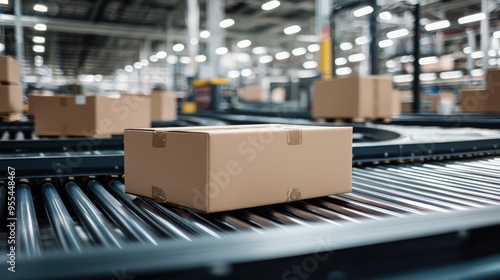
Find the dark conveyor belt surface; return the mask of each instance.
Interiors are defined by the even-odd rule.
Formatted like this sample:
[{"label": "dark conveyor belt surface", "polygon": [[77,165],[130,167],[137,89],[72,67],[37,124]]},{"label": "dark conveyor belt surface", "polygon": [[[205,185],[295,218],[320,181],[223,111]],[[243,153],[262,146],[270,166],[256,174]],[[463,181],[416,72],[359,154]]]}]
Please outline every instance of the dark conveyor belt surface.
[{"label": "dark conveyor belt surface", "polygon": [[[464,224],[460,228],[465,230],[475,223],[465,219],[455,219],[453,215],[467,214],[474,209],[496,215],[490,219],[500,219],[497,214],[500,209],[500,157],[483,157],[463,160],[394,165],[377,165],[353,168],[353,192],[297,202],[210,214],[203,214],[169,205],[164,205],[148,199],[124,194],[124,186],[119,177],[98,177],[55,178],[49,181],[42,179],[32,179],[18,185],[17,194],[18,203],[17,212],[18,233],[17,241],[20,251],[19,260],[30,260],[33,266],[45,264],[47,269],[35,276],[41,279],[54,279],[55,275],[69,276],[70,270],[50,270],[61,263],[73,259],[77,262],[87,253],[93,256],[115,254],[111,259],[105,260],[111,265],[125,264],[132,260],[123,256],[139,248],[164,247],[166,255],[181,251],[183,246],[212,239],[211,247],[219,242],[234,240],[246,234],[257,234],[256,242],[265,242],[267,237],[275,236],[277,230],[285,236],[297,230],[310,233],[312,239],[317,226],[329,228],[330,232],[345,231],[343,237],[353,233],[352,247],[356,241],[355,236],[375,237],[379,235],[377,227],[387,221],[408,223],[415,219],[439,213],[450,216],[449,220]],[[98,257],[79,268],[73,267],[82,277],[105,273]],[[271,252],[260,246],[261,259],[286,256],[290,246],[276,247]],[[444,223],[433,226],[420,227],[413,232],[423,231],[440,233],[457,230],[457,225],[444,230]],[[163,266],[151,268],[162,271],[176,271],[183,267],[174,265],[174,260],[166,259]],[[7,240],[6,216],[2,206],[0,240],[5,245]],[[196,257],[197,252],[187,250],[182,255],[187,258],[192,254],[193,260],[211,262],[206,252]],[[231,261],[228,247],[222,246],[218,249],[221,257],[226,256]],[[5,186],[0,186],[0,205],[6,204]],[[390,233],[382,236],[396,240],[404,237]],[[361,231],[356,227],[365,225],[372,227],[369,232]],[[5,265],[6,252],[1,251],[0,262]],[[25,280],[36,274],[25,273]]]}]

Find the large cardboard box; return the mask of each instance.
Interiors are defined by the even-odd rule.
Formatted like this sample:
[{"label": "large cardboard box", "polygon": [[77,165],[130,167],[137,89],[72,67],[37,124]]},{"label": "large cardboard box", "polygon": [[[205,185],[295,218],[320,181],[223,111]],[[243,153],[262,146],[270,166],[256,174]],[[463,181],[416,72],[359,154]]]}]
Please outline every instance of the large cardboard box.
[{"label": "large cardboard box", "polygon": [[43,135],[70,136],[104,136],[119,135],[124,133],[124,129],[134,127],[147,127],[151,126],[151,111],[150,99],[148,96],[140,95],[123,95],[116,98],[92,95],[88,96],[84,95],[56,95],[52,96],[34,95],[29,95],[30,112],[34,115],[35,127],[34,134]]},{"label": "large cardboard box", "polygon": [[21,80],[20,69],[19,64],[17,60],[9,56],[0,56],[0,83],[3,83],[19,85],[21,84]]},{"label": "large cardboard box", "polygon": [[374,118],[389,118],[394,115],[400,115],[400,98],[398,92],[393,90],[392,83],[392,78],[388,76],[379,76],[377,77],[372,77],[374,84]]},{"label": "large cardboard box", "polygon": [[494,94],[489,91],[485,89],[461,89],[461,109],[463,112],[474,113],[500,113],[500,93]]},{"label": "large cardboard box", "polygon": [[13,113],[22,112],[23,108],[23,90],[22,86],[18,85],[4,85],[0,84],[0,113]]},{"label": "large cardboard box", "polygon": [[268,98],[264,89],[259,86],[247,86],[249,87],[239,88],[237,92],[238,96],[238,97],[244,100],[249,101],[262,102],[267,100]]},{"label": "large cardboard box", "polygon": [[126,129],[125,134],[125,183],[127,192],[165,202],[205,212],[216,212],[286,202],[347,192],[351,191],[352,127],[326,127],[271,125],[243,125],[238,126],[138,129]]},{"label": "large cardboard box", "polygon": [[163,91],[154,91],[150,93],[151,103],[151,112],[153,121],[172,121],[177,119],[177,97],[175,93]]}]

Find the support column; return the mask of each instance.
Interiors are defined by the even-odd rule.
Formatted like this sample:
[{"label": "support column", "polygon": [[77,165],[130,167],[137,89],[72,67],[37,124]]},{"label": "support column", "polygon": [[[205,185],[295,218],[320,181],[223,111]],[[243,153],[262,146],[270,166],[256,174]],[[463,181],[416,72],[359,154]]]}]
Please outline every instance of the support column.
[{"label": "support column", "polygon": [[191,58],[191,62],[187,69],[187,76],[193,77],[197,76],[198,70],[198,64],[195,60],[195,58],[198,53],[199,28],[199,24],[200,12],[199,7],[198,0],[188,0],[187,7],[188,7],[186,21],[188,32],[187,42],[188,48],[189,57]]},{"label": "support column", "polygon": [[211,0],[206,2],[207,7],[207,25],[210,36],[208,42],[207,54],[208,64],[207,73],[203,76],[208,77],[217,77],[221,76],[219,64],[220,59],[218,55],[215,53],[215,49],[225,46],[225,30],[219,27],[219,22],[223,20],[225,16],[224,5],[224,0]]},{"label": "support column", "polygon": [[378,29],[377,18],[379,14],[379,7],[376,0],[371,0],[370,2],[372,9],[373,7],[373,12],[369,16],[369,20],[370,42],[369,48],[370,60],[370,75],[379,75],[378,58]]},{"label": "support column", "polygon": [[482,62],[482,68],[485,72],[488,67],[489,67],[488,63],[488,59],[489,37],[489,12],[488,5],[489,1],[487,0],[482,0],[481,3],[481,11],[486,15],[485,19],[481,20],[480,27],[481,37],[481,41],[480,48],[484,55],[481,60]]},{"label": "support column", "polygon": [[[470,48],[471,52],[474,52],[476,49],[475,34],[473,30],[469,29],[467,29],[468,47]],[[467,66],[468,74],[470,75],[472,70],[474,69],[474,62],[470,54],[471,53],[467,54],[466,53],[467,59]]]},{"label": "support column", "polygon": [[15,0],[14,4],[15,16],[16,16],[15,23],[15,27],[16,49],[16,56],[21,68],[24,66],[24,36],[22,20],[22,1],[20,0]]},{"label": "support column", "polygon": [[420,40],[421,30],[420,21],[421,17],[420,4],[418,3],[414,5],[414,36],[413,40],[414,59],[413,63],[414,69],[414,77],[412,85],[413,95],[413,102],[412,107],[413,113],[419,113],[420,109],[420,81],[419,77],[421,71],[419,62],[420,56]]},{"label": "support column", "polygon": [[332,37],[330,19],[330,15],[332,12],[332,0],[315,0],[315,34],[320,42],[321,48],[319,62],[320,70],[323,80],[332,79],[332,67],[334,58],[334,47],[332,47]]}]

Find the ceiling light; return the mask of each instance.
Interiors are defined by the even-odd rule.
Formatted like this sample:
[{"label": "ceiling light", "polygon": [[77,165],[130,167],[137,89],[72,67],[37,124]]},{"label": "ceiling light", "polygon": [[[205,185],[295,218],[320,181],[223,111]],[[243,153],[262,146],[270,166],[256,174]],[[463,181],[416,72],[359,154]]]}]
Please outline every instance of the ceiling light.
[{"label": "ceiling light", "polygon": [[236,78],[240,77],[240,72],[237,70],[233,70],[228,72],[228,77],[231,78]]},{"label": "ceiling light", "polygon": [[102,81],[103,77],[102,75],[94,75],[94,78],[96,82],[98,82]]},{"label": "ceiling light", "polygon": [[292,54],[295,56],[298,56],[303,55],[307,53],[307,49],[303,47],[298,47],[300,48],[296,48],[292,50]]},{"label": "ceiling light", "polygon": [[47,6],[41,4],[38,4],[34,5],[33,9],[38,12],[47,12],[48,10]]},{"label": "ceiling light", "polygon": [[193,38],[190,39],[190,44],[193,45],[197,45],[199,41],[197,40],[199,39]]},{"label": "ceiling light", "polygon": [[347,64],[347,59],[343,57],[340,57],[335,59],[335,64],[338,65],[343,65]]},{"label": "ceiling light", "polygon": [[497,59],[493,58],[491,58],[488,60],[488,64],[491,66],[497,65]]},{"label": "ceiling light", "polygon": [[437,62],[439,61],[438,57],[434,56],[431,56],[429,57],[420,58],[419,60],[419,64],[422,65],[427,65],[439,63]]},{"label": "ceiling light", "polygon": [[362,53],[357,53],[359,54],[354,54],[349,56],[348,59],[351,62],[358,62],[362,61],[367,57]]},{"label": "ceiling light", "polygon": [[362,37],[358,37],[355,39],[355,43],[358,45],[362,45],[368,43],[369,41],[368,37],[364,36],[360,36]]},{"label": "ceiling light", "polygon": [[320,50],[320,45],[318,44],[312,44],[308,46],[307,45],[307,50],[310,52],[316,52]]},{"label": "ceiling light", "polygon": [[225,47],[220,47],[216,49],[215,52],[215,53],[219,55],[223,55],[227,53],[228,51],[229,50]]},{"label": "ceiling light", "polygon": [[256,47],[252,49],[252,52],[257,55],[261,54],[265,54],[266,52],[266,48],[264,47]]},{"label": "ceiling light", "polygon": [[463,72],[461,71],[451,71],[447,72],[441,72],[440,74],[440,78],[443,79],[454,79],[461,78],[463,76]]},{"label": "ceiling light", "polygon": [[489,49],[488,54],[490,57],[495,57],[497,55],[497,51],[495,50],[490,50]]},{"label": "ceiling light", "polygon": [[471,58],[476,59],[484,57],[484,53],[481,51],[476,51],[474,52],[473,52],[469,55],[471,55]]},{"label": "ceiling light", "polygon": [[179,58],[179,62],[183,64],[189,64],[191,62],[191,58],[186,56],[183,56]]},{"label": "ceiling light", "polygon": [[337,68],[336,70],[336,74],[340,76],[341,75],[348,75],[352,73],[352,69],[349,67],[340,67],[342,68]]},{"label": "ceiling light", "polygon": [[45,37],[38,36],[34,36],[33,38],[33,42],[36,43],[41,44],[45,43],[46,40]]},{"label": "ceiling light", "polygon": [[462,17],[458,19],[458,23],[460,24],[464,24],[473,22],[478,21],[485,19],[486,19],[486,15],[483,13],[476,13],[478,14],[474,14],[467,16]]},{"label": "ceiling light", "polygon": [[149,59],[151,60],[149,61],[156,62],[159,60],[157,56],[155,55],[151,55]]},{"label": "ceiling light", "polygon": [[472,52],[472,48],[470,47],[465,47],[463,50],[464,53],[467,54],[473,53]]},{"label": "ceiling light", "polygon": [[471,71],[471,76],[477,77],[478,76],[482,76],[484,73],[485,72],[481,69],[475,69]]},{"label": "ceiling light", "polygon": [[176,44],[172,47],[173,51],[178,52],[183,51],[185,47],[184,46],[184,45],[179,43],[177,44]]},{"label": "ceiling light", "polygon": [[166,63],[172,64],[176,64],[178,61],[178,57],[175,55],[169,55],[166,60],[168,62]]},{"label": "ceiling light", "polygon": [[144,66],[148,66],[149,65],[149,61],[147,59],[143,59],[139,62]]},{"label": "ceiling light", "polygon": [[265,64],[265,63],[269,63],[273,61],[273,56],[269,55],[264,55],[266,56],[263,56],[259,58],[259,62]]},{"label": "ceiling light", "polygon": [[319,73],[315,70],[300,70],[298,71],[297,72],[297,77],[300,78],[312,78],[317,76],[318,74]]},{"label": "ceiling light", "polygon": [[130,72],[129,73],[133,71],[133,66],[129,65],[128,65],[124,67],[124,69],[126,72]]},{"label": "ceiling light", "polygon": [[139,69],[140,69],[144,66],[139,62],[135,62],[134,64],[134,68]]},{"label": "ceiling light", "polygon": [[167,53],[164,51],[161,51],[157,52],[156,56],[160,59],[163,59],[167,57]]},{"label": "ceiling light", "polygon": [[270,1],[269,1],[261,5],[262,10],[268,11],[276,8],[279,6],[280,6],[280,1],[274,0]]},{"label": "ceiling light", "polygon": [[305,42],[309,42],[313,43],[318,41],[318,36],[314,35],[297,35],[296,37],[297,41]]},{"label": "ceiling light", "polygon": [[379,17],[380,19],[385,20],[387,21],[392,19],[392,14],[390,12],[386,11],[381,13],[380,12]]},{"label": "ceiling light", "polygon": [[45,31],[47,30],[47,26],[45,24],[39,23],[35,25],[34,28],[35,30],[40,31]]},{"label": "ceiling light", "polygon": [[0,0],[0,4],[4,4],[7,5],[9,4],[9,1],[7,0]]},{"label": "ceiling light", "polygon": [[229,18],[230,19],[225,19],[220,22],[219,25],[222,28],[227,28],[233,25],[234,25],[235,21],[234,20]]},{"label": "ceiling light", "polygon": [[409,55],[407,56],[403,56],[400,58],[400,62],[403,63],[413,62],[414,61],[414,57],[413,55]]},{"label": "ceiling light", "polygon": [[379,42],[379,46],[380,48],[384,48],[389,47],[393,45],[393,41],[390,39],[385,39],[387,40],[383,40]]},{"label": "ceiling light", "polygon": [[425,25],[425,27],[424,27],[426,31],[432,31],[446,28],[450,27],[450,22],[447,20],[441,20],[443,21],[439,21]]},{"label": "ceiling light", "polygon": [[38,55],[36,57],[35,55],[34,62],[34,63],[36,67],[40,67],[43,66],[43,57],[42,57]]},{"label": "ceiling light", "polygon": [[313,69],[318,67],[318,63],[315,61],[307,61],[303,63],[303,68],[308,69]]},{"label": "ceiling light", "polygon": [[432,81],[437,79],[437,77],[436,73],[422,73],[424,74],[420,74],[419,79],[422,81]]},{"label": "ceiling light", "polygon": [[493,37],[496,38],[500,38],[500,31],[497,31],[493,32]]},{"label": "ceiling light", "polygon": [[344,50],[349,50],[353,48],[353,47],[352,43],[348,42],[345,42],[340,44],[340,49],[346,51]]},{"label": "ceiling light", "polygon": [[45,47],[41,45],[34,45],[33,47],[33,51],[38,53],[42,53],[45,52]]},{"label": "ceiling light", "polygon": [[301,27],[297,25],[294,25],[287,27],[284,29],[284,33],[287,35],[289,35],[297,33],[301,31]]},{"label": "ceiling light", "polygon": [[200,37],[205,39],[210,37],[210,32],[206,30],[200,32]]},{"label": "ceiling light", "polygon": [[247,39],[243,40],[242,40],[237,43],[237,47],[240,48],[245,48],[250,46],[251,45],[251,41]]},{"label": "ceiling light", "polygon": [[389,68],[393,68],[397,66],[397,62],[393,60],[388,60],[386,63],[386,67]]},{"label": "ceiling light", "polygon": [[286,59],[290,57],[290,53],[286,51],[282,51],[284,52],[280,52],[275,55],[275,58],[278,60],[282,60]]},{"label": "ceiling light", "polygon": [[245,69],[241,70],[241,76],[246,77],[251,76],[253,72],[252,71],[251,69]]},{"label": "ceiling light", "polygon": [[201,63],[206,61],[207,59],[208,58],[204,55],[200,55],[202,54],[195,56],[195,61]]},{"label": "ceiling light", "polygon": [[392,31],[387,33],[387,38],[392,39],[393,39],[406,36],[409,35],[409,30],[405,28],[401,29],[400,29]]},{"label": "ceiling light", "polygon": [[409,82],[413,81],[413,77],[414,78],[412,74],[405,74],[403,75],[397,75],[393,76],[393,82],[396,83],[402,83]]},{"label": "ceiling light", "polygon": [[353,15],[356,17],[359,17],[367,15],[373,12],[373,7],[369,6],[366,6],[364,7],[353,11]]}]

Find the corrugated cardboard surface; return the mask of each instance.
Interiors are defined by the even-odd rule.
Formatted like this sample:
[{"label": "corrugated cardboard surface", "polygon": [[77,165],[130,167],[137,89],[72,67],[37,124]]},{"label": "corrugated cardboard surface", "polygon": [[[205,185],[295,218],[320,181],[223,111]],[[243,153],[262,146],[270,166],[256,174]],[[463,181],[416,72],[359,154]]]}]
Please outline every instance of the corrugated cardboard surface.
[{"label": "corrugated cardboard surface", "polygon": [[18,85],[0,85],[0,113],[13,113],[22,112],[23,108],[23,90],[22,86]]},{"label": "corrugated cardboard surface", "polygon": [[392,78],[389,76],[380,76],[376,77],[372,77],[374,84],[374,118],[389,118],[394,115],[400,115],[400,110],[398,110],[400,102],[399,101],[399,95],[395,94],[392,85]]},{"label": "corrugated cardboard surface", "polygon": [[485,89],[461,89],[461,108],[463,112],[480,113],[500,113],[500,94],[494,94]]},{"label": "corrugated cardboard surface", "polygon": [[259,102],[266,101],[268,98],[265,91],[259,86],[247,86],[249,87],[239,88],[237,92],[239,98],[242,98],[243,100],[250,101],[257,101]]},{"label": "corrugated cardboard surface", "polygon": [[130,129],[125,131],[125,178],[126,191],[137,195],[154,198],[160,201],[175,204],[205,212],[216,212],[279,203],[351,191],[352,128],[348,127],[336,128],[301,126],[267,125],[246,126],[204,127],[186,128]]},{"label": "corrugated cardboard surface", "polygon": [[151,105],[152,121],[172,121],[177,119],[177,97],[175,93],[163,91],[153,91],[150,95],[151,101]]},{"label": "corrugated cardboard surface", "polygon": [[0,82],[8,83],[13,84],[20,85],[21,83],[21,78],[19,65],[18,61],[13,58],[9,56],[0,56]]},{"label": "corrugated cardboard surface", "polygon": [[123,134],[124,128],[137,127],[146,127],[151,126],[150,99],[146,96],[123,95],[119,98],[113,98],[102,96],[86,96],[82,95],[74,96],[69,96],[55,95],[53,96],[29,95],[30,111],[35,116],[35,134],[41,135],[84,136],[106,136]]}]

